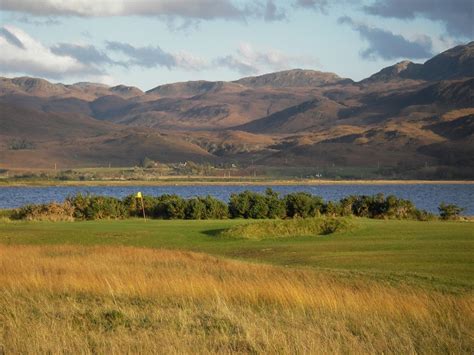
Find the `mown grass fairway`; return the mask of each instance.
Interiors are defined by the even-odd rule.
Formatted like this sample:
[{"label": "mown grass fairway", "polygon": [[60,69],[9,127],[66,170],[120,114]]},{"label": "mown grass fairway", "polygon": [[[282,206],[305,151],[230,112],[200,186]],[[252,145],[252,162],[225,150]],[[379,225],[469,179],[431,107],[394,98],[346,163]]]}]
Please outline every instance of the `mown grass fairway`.
[{"label": "mown grass fairway", "polygon": [[174,220],[150,220],[145,223],[141,220],[73,222],[20,222],[0,224],[0,244],[36,244],[123,245],[130,246],[186,250],[246,260],[290,266],[314,267],[320,269],[342,270],[367,273],[383,277],[415,279],[424,282],[449,286],[472,286],[474,282],[474,224],[467,222],[448,222],[434,221],[430,222],[356,219],[352,222],[354,226],[351,230],[332,234],[327,236],[297,237],[254,241],[219,237],[219,232],[233,225],[243,223],[253,223],[245,220],[200,221]]},{"label": "mown grass fairway", "polygon": [[252,222],[239,220],[195,221],[133,220],[53,223],[49,222],[13,222],[0,224],[0,345],[9,353],[163,353],[232,353],[453,353],[472,353],[474,322],[473,314],[474,258],[473,224],[466,222],[429,222],[353,219],[354,228],[325,236],[276,238],[257,241],[220,237],[219,232],[235,224]]}]

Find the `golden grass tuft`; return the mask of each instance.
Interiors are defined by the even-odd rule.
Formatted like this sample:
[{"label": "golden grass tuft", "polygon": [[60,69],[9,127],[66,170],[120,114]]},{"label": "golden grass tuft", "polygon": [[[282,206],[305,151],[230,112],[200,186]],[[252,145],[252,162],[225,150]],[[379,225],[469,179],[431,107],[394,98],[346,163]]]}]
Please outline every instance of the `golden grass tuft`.
[{"label": "golden grass tuft", "polygon": [[258,240],[269,238],[278,238],[325,235],[340,231],[348,230],[352,225],[349,218],[340,218],[318,217],[316,218],[300,218],[280,220],[268,220],[254,221],[244,224],[239,224],[221,232],[219,236],[230,238],[238,238]]},{"label": "golden grass tuft", "polygon": [[200,353],[218,352],[223,353],[342,353],[470,353],[473,348],[473,294],[451,294],[400,285],[394,286],[361,278],[357,279],[343,278],[333,274],[224,260],[198,253],[121,247],[34,246],[0,246],[0,343],[6,353],[155,353],[159,352]]}]

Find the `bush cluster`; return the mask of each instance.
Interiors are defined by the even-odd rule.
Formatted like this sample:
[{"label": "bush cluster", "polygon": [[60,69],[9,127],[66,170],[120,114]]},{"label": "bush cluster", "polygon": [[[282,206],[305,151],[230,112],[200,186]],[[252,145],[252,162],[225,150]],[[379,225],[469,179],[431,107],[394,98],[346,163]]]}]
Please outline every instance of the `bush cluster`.
[{"label": "bush cluster", "polygon": [[[142,217],[141,201],[130,195],[121,200],[113,197],[78,194],[67,198],[65,202],[61,204],[55,202],[47,204],[33,205],[27,205],[18,209],[11,215],[12,219],[33,220],[49,220],[53,221],[68,220],[124,219],[130,217]],[[169,195],[165,194],[157,197],[147,196],[143,198],[145,213],[148,218],[165,219],[224,219],[229,217],[227,204],[211,196],[184,199],[177,195]]]},{"label": "bush cluster", "polygon": [[272,189],[268,189],[264,195],[248,191],[231,195],[229,206],[230,218],[250,218],[254,219],[277,218],[300,218],[317,217],[322,215],[335,217],[340,216],[353,216],[371,218],[428,220],[435,217],[426,211],[417,209],[412,202],[392,195],[386,197],[382,194],[370,196],[362,195],[352,195],[344,198],[337,202],[325,202],[321,197],[302,192],[291,193],[281,198]]},{"label": "bush cluster", "polygon": [[74,210],[73,214],[76,219],[85,220],[112,219],[118,219],[128,217],[127,212],[123,203],[121,200],[113,197],[77,194],[76,196],[66,198],[66,202],[70,204]]},{"label": "bush cluster", "polygon": [[271,189],[267,189],[264,195],[255,192],[247,191],[237,194],[232,194],[229,203],[229,212],[231,218],[260,219],[265,219],[284,218],[286,215],[286,210],[284,201],[280,199],[278,194]]},{"label": "bush cluster", "polygon": [[[223,219],[228,218],[228,208],[227,204],[211,196],[190,198],[191,199],[185,199],[175,194],[165,194],[157,197],[149,196],[143,196],[143,202],[146,216],[159,219]],[[142,210],[141,201],[136,199],[134,195],[130,195],[124,198],[123,203],[129,216],[133,216],[138,217],[142,216]]]},{"label": "bush cluster", "polygon": [[335,214],[344,215],[352,215],[360,217],[375,218],[400,219],[429,219],[430,217],[428,212],[417,209],[411,201],[399,198],[392,195],[386,197],[382,194],[376,194],[378,195],[368,196],[363,195],[359,196],[349,196],[340,200],[339,204],[333,204],[331,207],[331,212]]},{"label": "bush cluster", "polygon": [[[325,216],[333,217],[346,216],[386,219],[409,219],[426,220],[433,219],[434,215],[423,210],[417,209],[411,201],[398,198],[392,195],[386,197],[382,194],[370,196],[356,195],[346,197],[337,202],[325,202],[321,197],[302,192],[291,193],[281,198],[274,190],[268,189],[264,194],[248,191],[232,194],[228,204],[210,196],[185,199],[175,194],[166,194],[159,196],[143,196],[145,215],[150,218],[163,219],[223,219],[228,218],[267,219],[302,218]],[[79,194],[68,198],[63,204],[53,203],[42,205],[28,205],[17,210],[14,217],[18,219],[80,220],[117,219],[142,216],[142,210],[141,201],[130,195],[122,199],[110,197]],[[442,219],[458,219],[462,209],[454,205],[441,204],[440,209],[440,215]]]},{"label": "bush cluster", "polygon": [[324,206],[325,206],[323,199],[321,197],[312,195],[308,193],[299,192],[286,195],[284,199],[286,210],[286,215],[291,218],[298,217],[304,218],[311,217],[315,217],[320,215],[325,210]]},{"label": "bush cluster", "polygon": [[447,204],[443,202],[439,205],[438,209],[440,216],[441,219],[446,220],[455,220],[460,219],[460,216],[464,209],[454,204]]},{"label": "bush cluster", "polygon": [[67,201],[63,203],[54,203],[33,205],[31,204],[18,209],[11,214],[11,219],[31,220],[42,221],[74,221],[74,209],[72,205]]}]

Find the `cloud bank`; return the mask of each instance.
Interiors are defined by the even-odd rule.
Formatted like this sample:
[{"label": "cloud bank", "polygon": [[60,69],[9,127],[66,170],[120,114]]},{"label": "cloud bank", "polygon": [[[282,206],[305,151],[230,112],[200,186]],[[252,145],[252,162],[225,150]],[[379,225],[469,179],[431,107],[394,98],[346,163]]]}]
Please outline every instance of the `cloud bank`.
[{"label": "cloud bank", "polygon": [[177,68],[187,70],[198,70],[205,69],[207,65],[205,60],[186,52],[173,53],[165,51],[159,46],[136,47],[128,43],[113,41],[108,41],[106,44],[106,48],[110,51],[119,52],[129,58],[127,62],[122,63],[127,66],[137,66],[145,68],[164,67],[170,69]]},{"label": "cloud bank", "polygon": [[56,79],[60,79],[66,76],[91,75],[98,75],[103,73],[99,68],[85,64],[70,56],[59,55],[20,29],[12,26],[5,25],[0,30],[0,51],[2,54],[0,57],[0,70],[4,73],[23,73],[31,75]]},{"label": "cloud bank", "polygon": [[226,68],[243,75],[248,75],[297,67],[319,67],[319,62],[315,57],[289,55],[272,48],[257,49],[249,43],[242,42],[234,53],[211,58],[204,58],[185,51],[173,52],[165,50],[158,45],[138,46],[129,43],[116,41],[105,41],[103,49],[90,44],[78,43],[57,43],[48,47],[22,30],[13,26],[6,25],[0,28],[0,73],[5,74],[20,74],[43,77],[53,79],[62,79],[70,77],[107,78],[109,69],[116,65],[125,68],[137,67],[146,69],[155,68],[164,68],[170,70],[199,71],[221,68]]},{"label": "cloud bank", "polygon": [[242,42],[238,48],[236,53],[218,58],[214,60],[215,65],[228,68],[241,74],[246,75],[259,74],[264,72],[290,69],[296,67],[320,67],[319,59],[311,56],[298,56],[288,55],[280,51],[271,48],[262,50],[255,49],[250,43]]},{"label": "cloud bank", "polygon": [[389,18],[395,18],[409,20],[419,17],[426,18],[434,21],[438,21],[444,24],[448,33],[455,37],[463,36],[471,39],[474,35],[474,1],[470,0],[377,0],[372,4],[364,7],[365,12],[374,15]]},{"label": "cloud bank", "polygon": [[432,43],[430,38],[426,36],[420,36],[415,40],[409,40],[402,36],[383,29],[369,26],[367,24],[356,22],[351,18],[346,16],[338,19],[339,23],[350,25],[369,44],[367,49],[361,51],[361,56],[366,59],[373,59],[380,58],[386,60],[390,60],[402,58],[419,59],[429,58],[433,55],[432,48]]},{"label": "cloud bank", "polygon": [[286,17],[284,12],[276,6],[273,0],[255,0],[244,4],[240,1],[226,0],[119,0],[108,1],[87,0],[1,0],[0,9],[10,11],[24,13],[35,16],[68,16],[91,17],[130,16],[166,17],[196,20],[212,20],[219,19],[244,21],[249,18],[260,18],[270,21],[280,20]]}]

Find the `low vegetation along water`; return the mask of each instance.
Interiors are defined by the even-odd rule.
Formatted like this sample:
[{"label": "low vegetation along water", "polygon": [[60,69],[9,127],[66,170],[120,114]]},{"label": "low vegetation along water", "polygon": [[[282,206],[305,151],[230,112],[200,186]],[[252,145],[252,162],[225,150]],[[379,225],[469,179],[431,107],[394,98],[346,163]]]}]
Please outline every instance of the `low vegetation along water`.
[{"label": "low vegetation along water", "polygon": [[458,205],[464,208],[464,215],[474,215],[474,184],[426,184],[354,185],[343,184],[339,185],[330,185],[285,186],[221,186],[211,185],[189,186],[103,186],[81,187],[60,186],[54,187],[0,187],[0,208],[14,208],[29,204],[47,203],[54,201],[61,202],[68,196],[79,193],[89,193],[97,195],[111,196],[121,198],[141,190],[146,195],[176,194],[185,198],[209,195],[227,201],[231,194],[249,190],[257,192],[264,192],[267,187],[271,188],[283,195],[293,192],[302,191],[323,197],[326,201],[335,201],[349,195],[371,195],[382,193],[410,200],[419,208],[435,213],[440,203],[444,201]]}]

